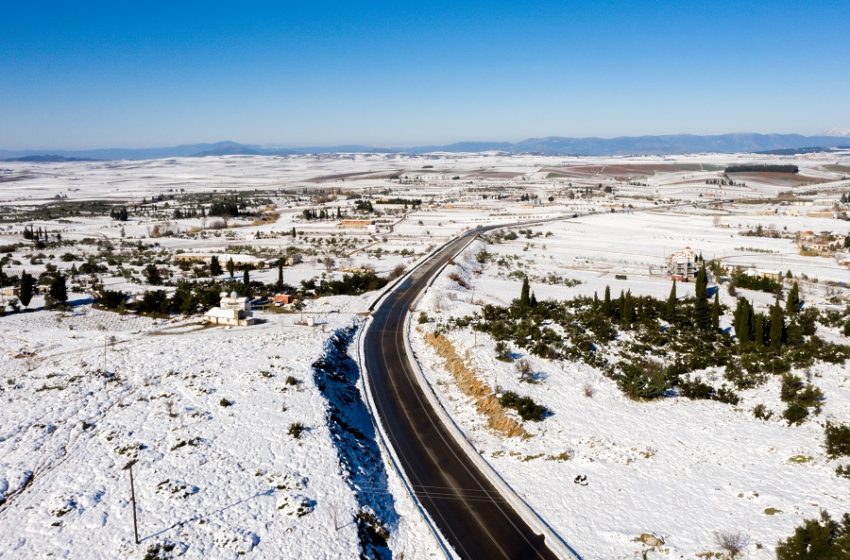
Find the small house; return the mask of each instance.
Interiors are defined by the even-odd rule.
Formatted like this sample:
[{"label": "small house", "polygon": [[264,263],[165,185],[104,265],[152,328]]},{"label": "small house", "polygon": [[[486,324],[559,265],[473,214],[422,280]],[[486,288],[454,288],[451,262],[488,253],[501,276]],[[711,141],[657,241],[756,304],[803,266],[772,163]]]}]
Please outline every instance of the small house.
[{"label": "small house", "polygon": [[18,287],[11,286],[7,286],[0,289],[0,296],[9,297],[16,297],[20,296]]},{"label": "small house", "polygon": [[275,294],[273,300],[274,305],[278,307],[291,304],[293,302],[293,298],[291,294]]}]

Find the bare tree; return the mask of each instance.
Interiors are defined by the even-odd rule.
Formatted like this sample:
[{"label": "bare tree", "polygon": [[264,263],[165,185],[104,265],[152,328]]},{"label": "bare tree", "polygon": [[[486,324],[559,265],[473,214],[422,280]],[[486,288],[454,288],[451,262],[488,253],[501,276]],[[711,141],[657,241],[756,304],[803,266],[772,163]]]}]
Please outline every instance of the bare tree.
[{"label": "bare tree", "polygon": [[516,365],[516,369],[519,374],[521,382],[533,382],[533,373],[530,365],[527,360],[520,360]]},{"label": "bare tree", "polygon": [[730,531],[716,531],[714,534],[716,543],[727,555],[730,560],[734,560],[738,558],[749,545],[749,536],[739,531],[734,532]]}]

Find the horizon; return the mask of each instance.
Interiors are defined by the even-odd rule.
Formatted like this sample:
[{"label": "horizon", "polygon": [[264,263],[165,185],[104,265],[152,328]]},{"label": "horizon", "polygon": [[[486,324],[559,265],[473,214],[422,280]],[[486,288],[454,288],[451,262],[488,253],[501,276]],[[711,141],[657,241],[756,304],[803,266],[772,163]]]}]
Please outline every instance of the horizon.
[{"label": "horizon", "polygon": [[264,143],[235,141],[229,139],[191,142],[182,142],[178,144],[130,146],[124,145],[100,145],[75,148],[48,147],[28,148],[10,148],[0,145],[0,152],[35,153],[39,155],[50,155],[54,152],[83,152],[117,150],[149,150],[199,146],[234,145],[268,149],[295,150],[313,148],[325,149],[343,147],[359,147],[383,150],[399,150],[429,148],[441,148],[460,144],[491,143],[515,144],[531,140],[563,139],[582,140],[596,140],[609,141],[623,139],[677,137],[692,137],[697,138],[752,135],[763,136],[800,136],[806,138],[825,138],[846,139],[850,144],[850,129],[834,129],[823,133],[805,134],[794,132],[755,132],[751,131],[719,133],[715,134],[671,133],[601,136],[580,136],[548,135],[515,139],[464,139],[441,143],[429,142],[413,145],[374,145],[362,142],[314,144],[293,144],[276,142]]},{"label": "horizon", "polygon": [[850,86],[850,44],[833,39],[844,35],[843,22],[850,19],[850,4],[826,1],[794,11],[767,1],[691,3],[662,2],[653,4],[607,2],[590,6],[573,2],[493,7],[481,2],[403,6],[381,2],[359,7],[337,1],[314,4],[265,4],[241,12],[194,2],[146,4],[144,11],[103,2],[75,6],[59,4],[47,9],[16,5],[5,10],[11,25],[0,38],[0,122],[0,146],[11,151],[46,149],[74,151],[114,145],[130,149],[198,143],[197,139],[231,138],[241,144],[304,147],[356,144],[380,147],[442,145],[459,142],[513,142],[556,135],[573,138],[607,138],[672,135],[671,129],[698,136],[727,134],[735,130],[791,130],[807,137],[850,125],[850,110],[842,95]]}]

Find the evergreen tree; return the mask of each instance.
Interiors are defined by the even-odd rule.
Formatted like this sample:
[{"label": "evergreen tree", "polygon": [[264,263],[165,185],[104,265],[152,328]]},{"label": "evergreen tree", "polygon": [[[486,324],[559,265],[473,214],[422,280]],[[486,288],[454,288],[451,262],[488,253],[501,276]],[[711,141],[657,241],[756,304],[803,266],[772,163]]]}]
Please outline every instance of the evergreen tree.
[{"label": "evergreen tree", "polygon": [[721,308],[719,300],[719,290],[716,290],[711,311],[711,319],[712,327],[715,331],[719,330],[720,326],[720,322]]},{"label": "evergreen tree", "polygon": [[230,276],[231,280],[233,279],[236,267],[234,262],[232,258],[229,258],[226,264],[226,267]]},{"label": "evergreen tree", "polygon": [[223,272],[218,256],[212,255],[210,263],[210,275],[214,277],[220,276]]},{"label": "evergreen tree", "polygon": [[5,274],[3,270],[3,263],[4,262],[0,261],[0,287],[3,287],[5,284]]},{"label": "evergreen tree", "polygon": [[635,304],[629,289],[626,293],[621,295],[621,320],[626,327],[629,327],[634,322],[635,316]]},{"label": "evergreen tree", "polygon": [[151,263],[146,266],[144,270],[147,282],[151,285],[159,285],[163,282],[158,268],[155,264]]},{"label": "evergreen tree", "polygon": [[797,282],[794,283],[789,291],[786,302],[786,312],[790,317],[797,313],[800,301],[799,294],[799,287]]},{"label": "evergreen tree", "polygon": [[671,289],[667,302],[666,307],[666,320],[669,322],[673,322],[675,318],[676,312],[677,295],[676,294],[676,282],[674,279]]},{"label": "evergreen tree", "polygon": [[734,315],[734,331],[739,344],[744,344],[754,339],[754,320],[752,308],[747,300],[743,298],[738,298],[736,308]]},{"label": "evergreen tree", "polygon": [[694,321],[698,328],[702,330],[709,330],[711,327],[711,311],[707,296],[707,275],[704,262],[696,277],[695,293],[696,299],[694,309]]},{"label": "evergreen tree", "polygon": [[246,297],[250,297],[250,281],[249,268],[246,266],[243,270],[243,276],[244,294]]},{"label": "evergreen tree", "polygon": [[821,514],[821,520],[813,519],[805,520],[802,525],[796,528],[792,536],[778,543],[776,547],[776,560],[850,560],[850,515],[845,514],[841,522],[833,521],[828,513],[824,511]]},{"label": "evergreen tree", "polygon": [[797,346],[803,343],[803,337],[802,328],[796,320],[792,320],[788,325],[787,330],[787,344],[794,346]]},{"label": "evergreen tree", "polygon": [[58,273],[52,280],[50,285],[48,294],[50,298],[51,304],[55,303],[64,304],[67,302],[67,293],[66,280],[64,276]]},{"label": "evergreen tree", "polygon": [[524,307],[528,307],[531,303],[530,296],[530,285],[527,277],[524,277],[521,290],[520,299],[520,305]]},{"label": "evergreen tree", "polygon": [[538,302],[536,296],[534,292],[531,292],[529,304],[532,307],[536,307]]},{"label": "evergreen tree", "polygon": [[765,329],[765,319],[763,314],[755,314],[753,317],[753,339],[757,345],[764,346],[766,342]]},{"label": "evergreen tree", "polygon": [[610,316],[612,312],[612,304],[611,300],[610,287],[606,285],[604,296],[603,305],[603,310],[606,317]]},{"label": "evergreen tree", "polygon": [[784,315],[777,297],[777,300],[771,308],[770,313],[770,319],[769,334],[771,347],[778,348],[782,345],[785,340],[785,330]]},{"label": "evergreen tree", "polygon": [[22,272],[19,297],[19,299],[22,305],[26,308],[30,303],[33,295],[34,281],[33,277],[28,272]]},{"label": "evergreen tree", "polygon": [[283,258],[278,260],[277,266],[278,272],[278,276],[276,286],[277,291],[282,291],[284,286],[283,267]]}]

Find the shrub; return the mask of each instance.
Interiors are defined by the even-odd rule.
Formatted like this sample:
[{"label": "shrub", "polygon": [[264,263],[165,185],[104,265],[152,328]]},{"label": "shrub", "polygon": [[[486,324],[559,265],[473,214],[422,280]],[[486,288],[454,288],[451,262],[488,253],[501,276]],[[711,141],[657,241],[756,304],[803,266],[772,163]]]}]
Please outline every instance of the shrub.
[{"label": "shrub", "polygon": [[290,375],[285,379],[285,383],[290,386],[295,386],[299,385],[300,381],[298,379],[291,375]]},{"label": "shrub", "polygon": [[509,347],[504,341],[500,341],[495,344],[496,358],[498,360],[508,362],[512,360],[512,356]]},{"label": "shrub", "polygon": [[421,324],[425,324],[429,322],[429,318],[427,314],[424,312],[420,312],[418,319],[418,323]]},{"label": "shrub", "polygon": [[731,389],[724,385],[717,391],[716,400],[727,404],[736,405],[740,402],[738,395]]},{"label": "shrub", "polygon": [[660,363],[653,361],[644,361],[646,362],[631,363],[623,366],[618,382],[620,389],[629,397],[633,399],[651,399],[658,398],[664,395],[668,389],[668,383]]},{"label": "shrub", "polygon": [[467,284],[457,272],[451,272],[448,276],[448,278],[456,283],[461,287],[466,289],[468,286]]},{"label": "shrub", "polygon": [[97,298],[97,303],[103,307],[110,310],[115,310],[120,308],[125,305],[128,295],[121,291],[103,290]]},{"label": "shrub", "polygon": [[306,427],[300,422],[296,422],[289,425],[288,434],[296,439],[300,439],[302,432],[306,431]]},{"label": "shrub", "polygon": [[760,403],[753,408],[753,414],[755,418],[766,421],[770,419],[773,415],[773,411],[768,409],[764,404]]},{"label": "shrub", "polygon": [[808,409],[805,407],[795,402],[791,402],[788,406],[783,414],[783,418],[787,421],[789,425],[799,424],[803,422],[808,415]]},{"label": "shrub", "polygon": [[825,428],[825,444],[827,455],[831,458],[835,458],[843,456],[850,456],[850,425],[843,424],[834,424],[828,421]]},{"label": "shrub", "polygon": [[701,377],[697,377],[692,380],[686,380],[679,383],[679,387],[681,395],[690,399],[711,399],[715,396],[715,392],[714,388],[707,384],[702,382]]},{"label": "shrub", "polygon": [[233,405],[234,403],[233,401],[229,400],[226,398],[221,398],[219,402],[220,406],[225,407],[229,407]]},{"label": "shrub", "polygon": [[504,407],[516,410],[520,417],[525,421],[529,420],[538,422],[544,419],[548,411],[545,407],[536,403],[529,397],[525,396],[521,396],[512,391],[507,391],[499,399],[500,404]]},{"label": "shrub", "polygon": [[805,520],[802,525],[796,528],[792,536],[778,543],[776,549],[776,560],[846,560],[850,558],[850,515],[845,514],[840,523],[831,519],[827,512],[822,511],[820,520],[814,519]]}]

